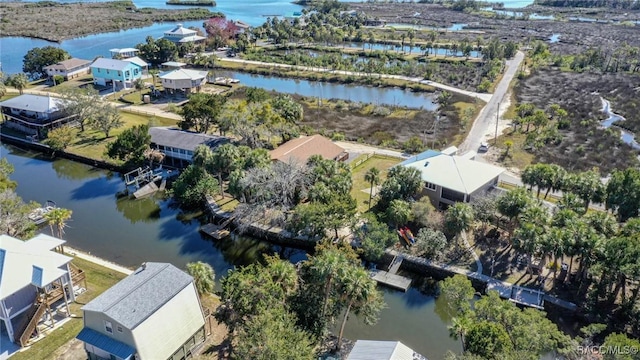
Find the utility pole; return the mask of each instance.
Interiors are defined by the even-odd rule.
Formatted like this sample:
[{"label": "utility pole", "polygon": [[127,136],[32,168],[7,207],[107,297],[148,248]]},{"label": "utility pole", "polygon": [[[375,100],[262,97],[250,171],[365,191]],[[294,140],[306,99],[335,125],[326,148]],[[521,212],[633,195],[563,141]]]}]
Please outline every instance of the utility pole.
[{"label": "utility pole", "polygon": [[497,146],[498,127],[499,120],[500,102],[498,104],[496,116],[496,124],[494,142],[494,146]]}]

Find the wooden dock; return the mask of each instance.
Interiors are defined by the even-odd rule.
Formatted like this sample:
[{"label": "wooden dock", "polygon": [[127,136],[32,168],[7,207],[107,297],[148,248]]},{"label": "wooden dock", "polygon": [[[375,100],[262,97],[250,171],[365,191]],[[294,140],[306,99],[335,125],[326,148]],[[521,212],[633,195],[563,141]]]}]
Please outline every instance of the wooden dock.
[{"label": "wooden dock", "polygon": [[146,185],[135,191],[133,195],[137,199],[156,193],[158,191],[158,187],[157,186],[154,182],[151,182]]},{"label": "wooden dock", "polygon": [[406,292],[409,287],[410,287],[412,280],[409,278],[402,276],[396,274],[405,258],[401,254],[394,256],[394,257],[389,266],[388,271],[376,270],[372,273],[372,278],[380,284],[385,285],[392,288],[401,290]]},{"label": "wooden dock", "polygon": [[204,225],[200,227],[200,231],[209,236],[214,238],[215,239],[219,240],[225,237],[229,236],[230,232],[229,230],[225,229],[221,226],[210,223]]},{"label": "wooden dock", "polygon": [[372,278],[380,284],[388,286],[395,289],[401,290],[406,292],[411,284],[411,279],[406,277],[394,274],[382,270],[378,270],[374,272]]}]

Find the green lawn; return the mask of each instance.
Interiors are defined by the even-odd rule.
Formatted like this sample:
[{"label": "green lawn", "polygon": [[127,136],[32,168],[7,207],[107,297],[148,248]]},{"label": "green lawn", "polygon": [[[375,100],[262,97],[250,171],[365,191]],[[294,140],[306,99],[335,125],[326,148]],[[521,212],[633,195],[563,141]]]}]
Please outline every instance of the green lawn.
[{"label": "green lawn", "polygon": [[[352,169],[352,174],[353,184],[351,194],[356,200],[358,205],[358,211],[363,212],[367,211],[369,207],[369,192],[363,192],[362,189],[370,189],[370,184],[364,180],[364,175],[370,168],[374,167],[380,170],[380,184],[385,180],[389,168],[401,162],[401,159],[391,157],[387,157],[379,155],[375,155],[355,168]],[[375,203],[375,197],[373,200],[373,206]]]},{"label": "green lawn", "polygon": [[105,133],[85,127],[85,132],[80,132],[79,127],[74,142],[65,151],[94,159],[103,159],[106,146],[109,142],[115,141],[116,137],[125,130],[134,126],[144,124],[148,124],[151,126],[170,126],[178,124],[176,120],[161,117],[145,115],[135,114],[125,111],[121,111],[120,113],[125,124],[123,127],[112,130],[108,139],[105,139]]},{"label": "green lawn", "polygon": [[58,356],[54,352],[72,339],[79,333],[83,326],[81,307],[125,277],[125,275],[120,273],[93,263],[77,258],[72,261],[76,266],[85,271],[87,283],[87,291],[80,295],[77,299],[77,303],[70,305],[71,312],[76,317],[69,320],[66,324],[50,333],[43,339],[37,342],[25,351],[17,353],[10,358],[13,360],[25,360],[54,359]]}]

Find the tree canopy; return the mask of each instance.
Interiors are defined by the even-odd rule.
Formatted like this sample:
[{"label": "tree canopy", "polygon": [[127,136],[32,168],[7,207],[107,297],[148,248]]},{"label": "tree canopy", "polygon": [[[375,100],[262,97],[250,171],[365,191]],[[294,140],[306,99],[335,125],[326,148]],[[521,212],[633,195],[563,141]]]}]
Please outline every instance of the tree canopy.
[{"label": "tree canopy", "polygon": [[43,68],[47,66],[55,64],[61,61],[69,59],[70,55],[63,49],[51,46],[47,46],[43,47],[38,47],[30,49],[25,55],[23,61],[23,70],[30,78],[35,79],[46,77],[47,73]]}]

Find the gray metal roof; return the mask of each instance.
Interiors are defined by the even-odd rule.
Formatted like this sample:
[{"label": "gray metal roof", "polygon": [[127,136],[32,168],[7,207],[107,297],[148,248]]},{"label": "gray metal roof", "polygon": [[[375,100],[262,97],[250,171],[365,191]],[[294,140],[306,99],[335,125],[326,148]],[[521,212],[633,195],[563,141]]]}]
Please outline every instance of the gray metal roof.
[{"label": "gray metal roof", "polygon": [[103,313],[129,329],[133,329],[165,304],[193,281],[192,277],[169,263],[157,263],[149,262],[81,308],[84,311],[91,311]]},{"label": "gray metal roof", "polygon": [[0,106],[5,107],[12,108],[20,110],[31,111],[39,113],[52,113],[58,111],[63,103],[61,99],[49,96],[28,94],[25,94],[0,102]]},{"label": "gray metal roof", "polygon": [[363,340],[357,340],[353,348],[349,354],[346,360],[427,360],[424,356],[414,351],[410,348],[398,341],[385,341]]},{"label": "gray metal roof", "polygon": [[213,148],[229,142],[229,138],[186,131],[173,128],[157,127],[153,127],[149,129],[149,133],[151,136],[151,141],[157,145],[169,146],[174,148],[194,151],[197,146],[203,144]]},{"label": "gray metal roof", "polygon": [[104,58],[98,58],[92,63],[91,68],[99,68],[120,71],[122,71],[132,64],[138,67],[142,67],[134,62],[129,62],[121,60]]}]

